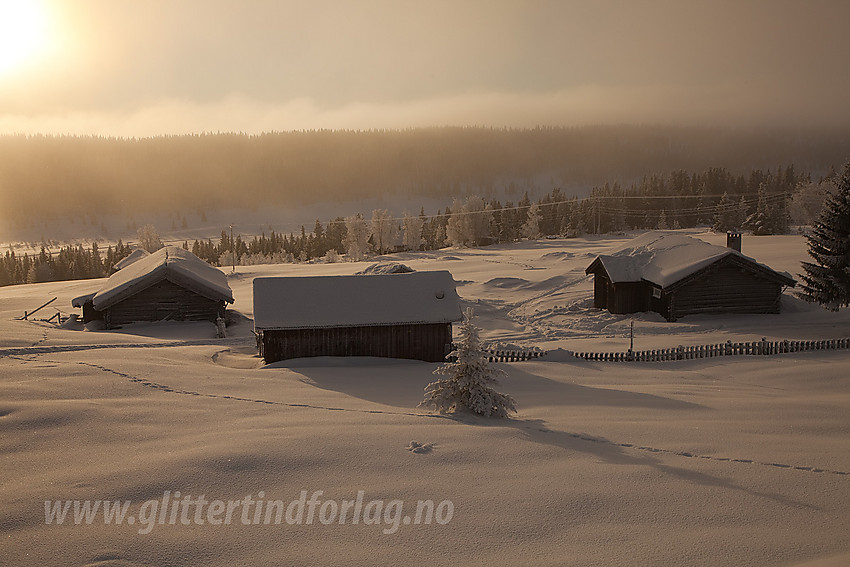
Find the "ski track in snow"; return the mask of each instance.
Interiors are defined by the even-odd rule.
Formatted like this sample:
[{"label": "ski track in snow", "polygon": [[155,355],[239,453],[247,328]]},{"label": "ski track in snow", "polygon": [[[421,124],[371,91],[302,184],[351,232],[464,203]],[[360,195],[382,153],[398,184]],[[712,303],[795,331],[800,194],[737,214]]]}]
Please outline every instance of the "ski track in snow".
[{"label": "ski track in snow", "polygon": [[[398,412],[382,410],[368,410],[318,405],[303,403],[292,403],[220,394],[205,393],[179,389],[94,363],[75,361],[74,364],[96,369],[114,375],[145,387],[169,393],[277,406],[368,414],[391,415],[437,419],[444,419],[460,423],[471,423],[461,418],[449,415],[408,412]],[[843,476],[850,476],[850,472],[820,468],[820,467],[761,461],[751,459],[703,455],[686,451],[678,451],[596,438],[583,434],[554,430],[536,425],[519,425],[522,430],[565,435],[584,442],[609,445],[622,449],[693,459],[699,459],[716,462],[744,464],[761,466],[805,472]],[[28,359],[17,356],[10,356],[25,363],[34,361],[34,358]],[[67,362],[50,360],[41,361],[53,364],[67,364]],[[39,354],[28,349],[30,354]],[[514,423],[522,423],[519,419]]]},{"label": "ski track in snow", "polygon": [[[292,403],[220,394],[213,394],[175,388],[98,364],[76,361],[73,364],[92,368],[121,377],[131,382],[149,388],[165,392],[177,394],[255,403],[259,404],[283,406],[287,407],[371,414],[378,414],[447,419],[453,419],[449,416],[408,412],[396,412],[381,410],[364,410],[339,407],[325,406],[303,403]],[[66,362],[50,360],[41,361],[53,364],[69,364]],[[15,356],[14,358],[26,363],[33,361]]]},{"label": "ski track in snow", "polygon": [[131,348],[129,349],[196,346],[217,346],[221,345],[236,346],[250,343],[250,339],[241,338],[221,339],[214,343],[205,339],[178,341],[139,343],[94,344],[84,345],[52,345],[38,346],[43,342],[49,339],[45,333],[43,338],[29,347],[16,347],[0,349],[0,358],[7,357],[16,357],[32,355],[82,351],[89,350]]}]

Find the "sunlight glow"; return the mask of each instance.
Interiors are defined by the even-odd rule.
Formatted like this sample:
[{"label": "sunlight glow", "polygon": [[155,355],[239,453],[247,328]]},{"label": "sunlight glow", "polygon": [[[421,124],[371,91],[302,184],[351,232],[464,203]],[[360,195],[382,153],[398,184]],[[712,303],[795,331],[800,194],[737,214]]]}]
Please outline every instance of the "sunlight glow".
[{"label": "sunlight glow", "polygon": [[46,47],[48,38],[44,6],[37,0],[0,0],[0,76],[4,75],[18,67],[24,65]]}]

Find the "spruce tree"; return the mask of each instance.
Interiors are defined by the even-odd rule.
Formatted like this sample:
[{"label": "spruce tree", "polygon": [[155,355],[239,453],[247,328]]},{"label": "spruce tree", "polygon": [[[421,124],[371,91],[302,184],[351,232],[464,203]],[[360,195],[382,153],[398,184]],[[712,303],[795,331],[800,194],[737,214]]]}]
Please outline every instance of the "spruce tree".
[{"label": "spruce tree", "polygon": [[435,370],[433,374],[441,374],[449,377],[428,384],[425,389],[425,398],[419,405],[423,407],[432,406],[441,413],[454,412],[463,407],[485,417],[507,417],[510,412],[516,412],[515,401],[508,395],[497,392],[491,387],[498,383],[497,376],[504,374],[503,371],[490,365],[488,354],[482,347],[479,335],[479,329],[472,323],[473,313],[472,309],[467,309],[464,313],[464,319],[460,327],[460,336],[456,349],[447,356],[457,360],[445,364]]},{"label": "spruce tree", "polygon": [[724,192],[720,200],[716,206],[712,226],[713,231],[724,232],[731,229],[740,228],[736,226],[737,220],[737,211],[734,203],[728,194]]},{"label": "spruce tree", "polygon": [[767,190],[763,182],[759,187],[757,207],[755,212],[747,218],[745,225],[752,231],[753,235],[769,235],[775,233],[773,225],[773,211],[768,202]]},{"label": "spruce tree", "polygon": [[842,307],[850,306],[850,162],[848,162],[838,184],[836,192],[828,196],[823,210],[807,236],[809,253],[814,262],[803,262],[802,266],[805,273],[800,275],[803,281],[800,297],[807,301],[819,304],[828,310],[837,311]]}]

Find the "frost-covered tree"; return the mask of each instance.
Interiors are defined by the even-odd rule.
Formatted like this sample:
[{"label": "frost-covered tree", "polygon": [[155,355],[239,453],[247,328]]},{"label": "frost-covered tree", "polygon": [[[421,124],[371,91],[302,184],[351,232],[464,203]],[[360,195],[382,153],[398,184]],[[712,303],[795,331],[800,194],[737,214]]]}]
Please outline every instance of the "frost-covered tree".
[{"label": "frost-covered tree", "polygon": [[767,189],[763,182],[758,189],[758,199],[756,211],[749,216],[744,223],[746,227],[752,230],[754,235],[760,235],[783,234],[787,232],[790,221],[790,217],[785,202],[784,195],[772,195],[768,194]]},{"label": "frost-covered tree", "polygon": [[833,179],[826,179],[816,183],[814,182],[800,183],[795,189],[789,204],[789,213],[793,222],[798,225],[811,225],[817,218],[824,205],[827,196],[835,191],[836,187]]},{"label": "frost-covered tree", "polygon": [[446,239],[450,246],[467,246],[471,241],[470,227],[466,220],[463,204],[457,198],[452,203],[451,211],[446,224]]},{"label": "frost-covered tree", "polygon": [[585,218],[584,217],[580,206],[578,202],[574,200],[571,208],[568,229],[569,227],[569,235],[575,237],[579,237],[585,234],[586,230]]},{"label": "frost-covered tree", "polygon": [[667,230],[669,227],[667,219],[666,211],[662,209],[660,213],[657,221],[656,228],[660,230]]},{"label": "frost-covered tree", "polygon": [[358,213],[345,218],[346,234],[344,242],[348,258],[353,261],[359,261],[364,257],[368,249],[369,228],[362,214]]},{"label": "frost-covered tree", "polygon": [[447,377],[428,384],[425,389],[425,398],[419,405],[423,407],[433,407],[441,413],[451,413],[463,407],[486,417],[507,417],[509,413],[516,412],[515,401],[508,395],[497,392],[492,387],[498,383],[497,377],[505,373],[490,364],[487,353],[483,348],[480,340],[479,329],[472,323],[473,313],[472,309],[467,309],[464,314],[464,319],[460,327],[457,348],[449,354],[449,358],[454,358],[455,362],[447,362],[435,370],[433,374],[439,374]]},{"label": "frost-covered tree", "polygon": [[763,182],[758,189],[758,200],[756,210],[753,214],[748,217],[744,225],[751,230],[754,235],[768,235],[773,234],[772,219],[772,214],[767,199],[766,189]]},{"label": "frost-covered tree", "polygon": [[805,273],[800,275],[803,281],[800,297],[804,300],[820,304],[831,312],[850,305],[850,162],[848,162],[838,183],[836,192],[828,196],[823,210],[807,236],[809,252],[814,262],[803,262],[802,266]]},{"label": "frost-covered tree", "polygon": [[741,228],[738,224],[739,215],[737,211],[738,207],[725,191],[715,209],[712,226],[712,229],[719,232]]},{"label": "frost-covered tree", "polygon": [[371,234],[374,246],[378,254],[383,254],[393,249],[398,235],[398,225],[388,210],[384,209],[377,209],[373,211],[371,223]]},{"label": "frost-covered tree", "polygon": [[164,247],[155,226],[148,224],[137,230],[137,234],[140,247],[150,253],[152,253]]},{"label": "frost-covered tree", "polygon": [[524,237],[530,240],[534,240],[540,237],[540,224],[542,216],[540,206],[535,203],[529,206],[525,223],[521,226],[521,232]]},{"label": "frost-covered tree", "polygon": [[423,242],[422,234],[424,219],[420,216],[412,215],[405,211],[403,217],[403,245],[406,250],[419,250]]},{"label": "frost-covered tree", "polygon": [[472,246],[477,245],[491,236],[492,209],[488,206],[483,198],[476,196],[470,196],[462,206],[459,200],[454,200],[446,228],[446,238],[451,246]]}]

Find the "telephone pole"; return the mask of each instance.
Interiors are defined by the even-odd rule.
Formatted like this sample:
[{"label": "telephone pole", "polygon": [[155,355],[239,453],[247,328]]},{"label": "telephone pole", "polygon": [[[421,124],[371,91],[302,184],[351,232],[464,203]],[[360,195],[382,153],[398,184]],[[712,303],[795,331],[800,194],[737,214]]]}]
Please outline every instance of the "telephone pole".
[{"label": "telephone pole", "polygon": [[233,237],[233,225],[231,222],[230,227],[230,244],[232,263],[232,273],[235,273],[235,258],[236,260],[235,243]]}]

